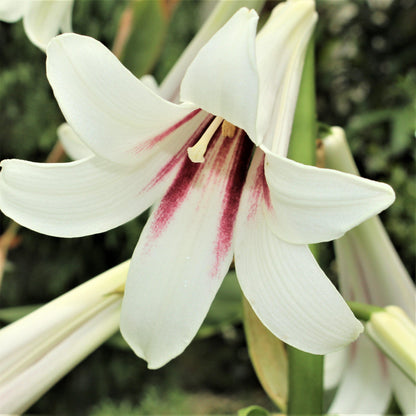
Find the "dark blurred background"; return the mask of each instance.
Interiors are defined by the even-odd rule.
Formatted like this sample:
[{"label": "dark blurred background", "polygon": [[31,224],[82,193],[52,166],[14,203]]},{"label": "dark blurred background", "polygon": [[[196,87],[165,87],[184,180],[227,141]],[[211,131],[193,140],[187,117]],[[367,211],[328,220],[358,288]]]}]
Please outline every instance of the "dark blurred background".
[{"label": "dark blurred background", "polygon": [[[321,122],[344,127],[361,173],[365,177],[386,182],[394,188],[397,196],[396,203],[382,214],[382,219],[409,273],[415,275],[416,228],[415,220],[416,183],[415,179],[416,37],[416,2],[412,0],[339,1],[317,1],[320,18],[316,33],[316,69],[318,118]],[[78,414],[104,415],[119,414],[174,414],[231,413],[254,402],[274,410],[257,381],[248,356],[241,323],[221,325],[215,330],[202,333],[181,356],[160,370],[151,371],[116,337],[96,351],[53,388],[31,409],[30,413],[73,415]],[[44,303],[131,256],[145,219],[140,218],[107,233],[84,238],[61,239],[40,235],[22,228],[10,253],[0,294],[0,308]],[[0,159],[12,157],[43,162],[56,140],[56,128],[64,121],[45,76],[45,55],[27,40],[21,22],[12,25],[0,23]],[[174,13],[162,51],[152,72],[160,82],[198,29],[206,2],[189,0],[180,2]],[[118,0],[74,0],[73,27],[75,32],[93,36],[111,48],[125,2]],[[335,278],[331,250],[329,246],[323,267]],[[0,230],[7,228],[9,220],[0,213]],[[267,2],[264,11],[265,17],[277,2]]]}]

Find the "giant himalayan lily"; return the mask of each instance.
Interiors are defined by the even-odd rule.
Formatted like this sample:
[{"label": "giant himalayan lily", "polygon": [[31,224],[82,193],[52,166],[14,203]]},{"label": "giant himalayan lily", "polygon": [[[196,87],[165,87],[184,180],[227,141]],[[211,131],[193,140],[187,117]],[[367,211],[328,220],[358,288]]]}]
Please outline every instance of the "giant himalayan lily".
[{"label": "giant himalayan lily", "polygon": [[257,13],[240,9],[203,47],[190,65],[182,81],[180,93],[182,104],[170,103],[158,96],[129,73],[105,47],[91,38],[70,34],[61,35],[51,42],[47,51],[47,75],[61,109],[69,124],[94,153],[92,157],[65,164],[43,164],[14,160],[3,161],[0,184],[0,207],[5,214],[31,229],[54,236],[73,237],[106,231],[130,220],[157,203],[141,235],[133,255],[126,286],[120,325],[122,334],[138,356],[147,360],[150,368],[158,368],[182,352],[194,337],[235,255],[235,266],[242,291],[265,326],[285,342],[312,353],[322,354],[338,349],[354,340],[362,330],[362,326],[313,258],[306,244],[333,239],[392,203],[394,194],[389,186],[335,171],[305,166],[285,158],[306,48],[316,20],[314,1],[296,0],[278,5],[256,39]]},{"label": "giant himalayan lily", "polygon": [[[335,247],[341,292],[346,299],[380,306],[399,305],[413,320],[416,315],[416,292],[414,284],[400,259],[378,217],[373,217],[335,241]],[[332,414],[385,414],[393,392],[402,410],[407,414],[416,414],[415,387],[368,339],[364,334],[358,341],[350,346],[342,355],[337,353],[326,357],[326,365],[336,368],[325,375],[334,379],[334,383],[329,381],[329,387],[339,386],[329,411]],[[348,147],[344,131],[338,127],[333,127],[329,136],[324,139],[325,158],[326,166],[353,174],[359,174]],[[335,370],[345,365],[345,371]],[[342,376],[337,381],[334,372]]]},{"label": "giant himalayan lily", "polygon": [[15,22],[23,18],[23,25],[26,33],[31,42],[44,51],[49,41],[60,32],[72,32],[72,14],[73,0],[0,0],[0,20],[10,23]]}]

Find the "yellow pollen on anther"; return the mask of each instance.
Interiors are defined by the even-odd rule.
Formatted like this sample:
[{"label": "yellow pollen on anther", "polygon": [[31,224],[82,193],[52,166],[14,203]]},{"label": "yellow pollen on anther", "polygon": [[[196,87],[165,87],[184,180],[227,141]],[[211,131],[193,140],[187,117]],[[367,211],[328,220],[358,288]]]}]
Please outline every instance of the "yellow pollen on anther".
[{"label": "yellow pollen on anther", "polygon": [[210,125],[195,145],[187,149],[189,159],[195,163],[201,163],[205,161],[204,155],[208,146],[209,142],[216,131],[223,121],[223,119],[217,116]]},{"label": "yellow pollen on anther", "polygon": [[235,126],[227,121],[225,119],[222,124],[222,134],[224,137],[233,138],[236,132],[236,126]]}]

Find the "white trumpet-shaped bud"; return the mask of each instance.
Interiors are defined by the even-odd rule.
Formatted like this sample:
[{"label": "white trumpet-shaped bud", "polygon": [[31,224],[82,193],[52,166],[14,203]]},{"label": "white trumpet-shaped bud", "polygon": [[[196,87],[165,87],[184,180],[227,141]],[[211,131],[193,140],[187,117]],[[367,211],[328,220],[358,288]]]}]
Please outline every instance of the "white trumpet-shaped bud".
[{"label": "white trumpet-shaped bud", "polygon": [[412,382],[416,384],[416,327],[402,309],[396,306],[389,306],[381,311],[372,313],[370,320],[366,323],[366,329],[369,336],[377,345],[409,378]]},{"label": "white trumpet-shaped bud", "polygon": [[0,414],[22,413],[41,397],[44,393],[87,356],[118,330],[122,295],[129,265],[127,261],[88,281],[24,317],[0,330]]}]

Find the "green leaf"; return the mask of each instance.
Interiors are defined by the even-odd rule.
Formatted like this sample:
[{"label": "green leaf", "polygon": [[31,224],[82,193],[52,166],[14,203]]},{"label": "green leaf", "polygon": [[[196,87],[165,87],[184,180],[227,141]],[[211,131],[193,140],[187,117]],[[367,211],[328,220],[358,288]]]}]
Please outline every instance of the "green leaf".
[{"label": "green leaf", "polygon": [[347,136],[353,136],[365,129],[383,123],[387,122],[391,124],[391,139],[390,150],[392,154],[398,154],[405,150],[409,146],[413,139],[415,128],[415,111],[414,104],[412,103],[406,106],[390,108],[380,110],[370,111],[353,117],[346,128]]},{"label": "green leaf", "polygon": [[391,142],[391,150],[393,154],[399,153],[405,150],[409,147],[414,139],[415,125],[415,119],[416,121],[415,113],[415,109],[413,105],[409,105],[409,106],[399,109],[394,112],[394,116],[392,120],[392,130],[391,137],[393,138]]},{"label": "green leaf", "polygon": [[246,408],[240,409],[238,412],[238,416],[269,416],[270,414],[267,410],[259,406],[254,405]]},{"label": "green leaf", "polygon": [[286,410],[288,386],[288,368],[287,355],[283,342],[272,334],[261,322],[258,318],[247,300],[243,297],[244,321],[244,325],[249,354],[255,371],[260,382],[265,391],[271,399],[282,411]]},{"label": "green leaf", "polygon": [[132,1],[125,11],[120,21],[120,27],[118,35],[113,48],[114,52],[129,70],[139,77],[150,72],[160,55],[165,40],[170,19],[170,13],[167,13],[163,1],[151,1],[142,0],[138,1]]},{"label": "green leaf", "polygon": [[13,322],[21,318],[37,309],[43,305],[25,305],[27,306],[12,307],[8,308],[0,309],[0,321],[4,322],[8,324]]}]

